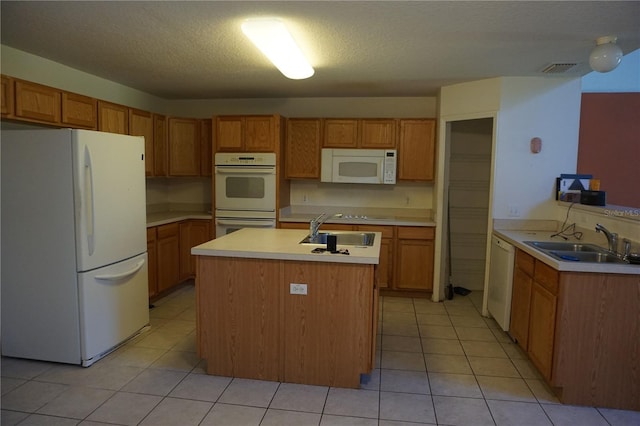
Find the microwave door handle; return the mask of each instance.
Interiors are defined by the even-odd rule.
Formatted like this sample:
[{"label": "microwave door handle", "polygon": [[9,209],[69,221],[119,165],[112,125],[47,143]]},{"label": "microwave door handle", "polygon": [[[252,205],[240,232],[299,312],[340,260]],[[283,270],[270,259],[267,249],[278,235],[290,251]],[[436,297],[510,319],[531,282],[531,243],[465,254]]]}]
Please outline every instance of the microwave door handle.
[{"label": "microwave door handle", "polygon": [[245,168],[235,167],[228,167],[216,166],[214,171],[218,174],[275,174],[275,167],[253,168],[243,167]]}]

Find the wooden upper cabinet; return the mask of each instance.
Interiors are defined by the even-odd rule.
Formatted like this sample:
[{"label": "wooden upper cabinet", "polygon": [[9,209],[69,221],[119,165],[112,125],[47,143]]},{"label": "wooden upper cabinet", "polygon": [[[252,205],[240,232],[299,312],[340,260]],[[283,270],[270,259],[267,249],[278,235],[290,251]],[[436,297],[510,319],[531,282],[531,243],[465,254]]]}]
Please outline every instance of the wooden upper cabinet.
[{"label": "wooden upper cabinet", "polygon": [[200,152],[201,176],[211,176],[213,167],[213,157],[212,134],[212,119],[200,119]]},{"label": "wooden upper cabinet", "polygon": [[62,123],[75,127],[91,129],[97,129],[97,99],[86,96],[68,92],[62,92]]},{"label": "wooden upper cabinet", "polygon": [[168,130],[167,119],[164,115],[153,114],[154,136],[153,160],[154,164],[154,176],[168,176],[169,172],[169,164]]},{"label": "wooden upper cabinet", "polygon": [[397,178],[400,180],[423,181],[432,181],[435,176],[435,119],[406,119],[400,121],[400,125],[398,148],[398,161]]},{"label": "wooden upper cabinet", "polygon": [[330,148],[358,148],[358,120],[352,119],[324,119],[324,134],[323,147]]},{"label": "wooden upper cabinet", "polygon": [[169,118],[169,176],[199,176],[201,167],[200,160],[200,149],[201,145],[200,138],[200,123],[198,119],[178,118]]},{"label": "wooden upper cabinet", "polygon": [[275,115],[267,116],[219,116],[215,118],[215,151],[240,152],[275,152],[279,141],[279,116]]},{"label": "wooden upper cabinet", "polygon": [[1,99],[0,114],[4,117],[9,117],[13,116],[14,112],[14,103],[15,99],[14,94],[14,80],[10,77],[3,75],[1,77],[1,84],[0,95]]},{"label": "wooden upper cabinet", "polygon": [[393,119],[365,119],[360,121],[360,148],[377,149],[392,149],[396,148],[397,121]]},{"label": "wooden upper cabinet", "polygon": [[216,117],[215,121],[216,123],[216,130],[215,137],[216,151],[243,151],[243,122],[242,117]]},{"label": "wooden upper cabinet", "polygon": [[245,150],[249,152],[271,152],[276,150],[276,118],[273,116],[249,116],[244,118],[244,140]]},{"label": "wooden upper cabinet", "polygon": [[145,140],[145,172],[146,176],[154,176],[154,128],[153,115],[152,113],[135,109],[129,109],[129,134],[135,136],[143,136]]},{"label": "wooden upper cabinet", "polygon": [[320,119],[287,119],[285,146],[285,178],[289,179],[294,178],[303,178],[320,179],[320,156],[322,143],[321,136],[322,123]]},{"label": "wooden upper cabinet", "polygon": [[34,121],[55,124],[61,124],[61,91],[47,86],[15,79],[15,109],[14,113],[16,117],[30,121]]},{"label": "wooden upper cabinet", "polygon": [[128,134],[129,122],[129,109],[125,106],[99,100],[98,103],[98,130],[101,131],[122,134]]}]

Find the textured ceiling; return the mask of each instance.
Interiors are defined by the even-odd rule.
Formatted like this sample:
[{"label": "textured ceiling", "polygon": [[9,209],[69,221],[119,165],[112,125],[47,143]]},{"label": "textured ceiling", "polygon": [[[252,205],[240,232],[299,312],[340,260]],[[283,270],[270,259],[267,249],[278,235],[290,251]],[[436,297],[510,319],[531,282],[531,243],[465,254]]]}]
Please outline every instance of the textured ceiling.
[{"label": "textured ceiling", "polygon": [[[351,96],[433,96],[442,85],[501,76],[540,76],[543,68],[553,62],[575,62],[579,65],[563,75],[581,76],[589,72],[588,56],[598,36],[615,34],[625,54],[640,48],[640,1],[574,1],[443,1],[293,1],[281,2],[259,1],[154,2],[0,1],[1,24],[0,35],[1,43],[164,98],[179,99]],[[239,25],[246,17],[277,16],[284,20],[304,50],[316,71],[311,79],[297,81],[286,79],[243,36]]]}]

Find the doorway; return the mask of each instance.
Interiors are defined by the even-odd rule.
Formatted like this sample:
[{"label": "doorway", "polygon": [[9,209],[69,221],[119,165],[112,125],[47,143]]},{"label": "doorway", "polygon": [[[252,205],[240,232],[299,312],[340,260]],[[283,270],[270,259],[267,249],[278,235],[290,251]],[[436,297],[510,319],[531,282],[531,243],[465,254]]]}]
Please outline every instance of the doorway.
[{"label": "doorway", "polygon": [[448,282],[454,287],[461,287],[474,291],[483,291],[487,258],[487,239],[491,232],[490,225],[492,150],[494,121],[492,117],[448,122],[449,126],[445,164],[446,202],[445,208],[448,218],[447,241],[447,270]]}]

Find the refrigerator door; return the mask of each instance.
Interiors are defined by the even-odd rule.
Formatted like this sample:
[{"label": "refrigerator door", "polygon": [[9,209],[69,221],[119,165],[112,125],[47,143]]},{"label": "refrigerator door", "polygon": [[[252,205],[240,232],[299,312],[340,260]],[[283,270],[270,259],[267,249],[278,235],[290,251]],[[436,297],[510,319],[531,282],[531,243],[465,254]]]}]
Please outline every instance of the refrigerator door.
[{"label": "refrigerator door", "polygon": [[149,323],[148,298],[148,283],[147,253],[143,254],[116,264],[79,274],[80,324],[82,366],[89,366],[117,346],[132,336]]},{"label": "refrigerator door", "polygon": [[146,201],[144,163],[144,138],[85,130],[73,130],[72,134],[76,224],[76,239],[78,271],[87,271],[124,260],[146,251]]}]

